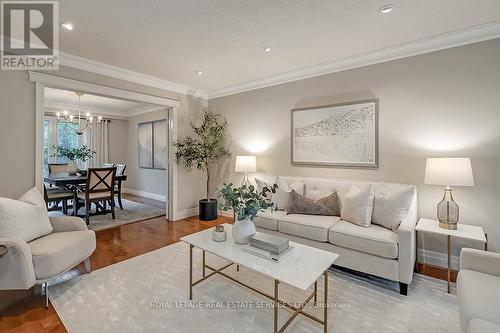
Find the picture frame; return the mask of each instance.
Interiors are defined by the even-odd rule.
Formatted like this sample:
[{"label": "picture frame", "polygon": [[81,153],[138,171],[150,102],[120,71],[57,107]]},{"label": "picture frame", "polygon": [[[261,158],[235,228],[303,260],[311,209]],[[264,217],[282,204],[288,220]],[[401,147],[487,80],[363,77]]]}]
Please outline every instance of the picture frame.
[{"label": "picture frame", "polygon": [[292,109],[291,114],[291,165],[331,166],[351,168],[378,168],[379,164],[378,129],[378,99],[369,99],[350,102]]}]

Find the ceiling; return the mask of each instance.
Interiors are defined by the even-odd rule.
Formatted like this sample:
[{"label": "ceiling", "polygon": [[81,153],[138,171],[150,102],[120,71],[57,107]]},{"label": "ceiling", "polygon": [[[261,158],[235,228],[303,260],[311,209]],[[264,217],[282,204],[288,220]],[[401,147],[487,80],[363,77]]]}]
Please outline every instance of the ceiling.
[{"label": "ceiling", "polygon": [[[409,43],[493,22],[500,23],[500,0],[314,0],[122,0],[66,0],[60,2],[60,22],[72,22],[75,28],[72,32],[60,30],[60,47],[62,52],[196,88],[209,92],[247,82],[266,78],[315,65],[334,62],[354,56]],[[393,3],[396,7],[391,13],[383,14],[377,9],[388,3]],[[272,50],[266,53],[260,49],[264,46],[271,46]],[[203,75],[196,74],[197,69],[203,71]]]},{"label": "ceiling", "polygon": [[[116,116],[120,118],[124,118],[152,111],[163,108],[144,103],[143,103],[106,97],[88,94],[81,95],[80,104],[80,109],[82,113],[90,112],[94,117],[99,115],[108,116]],[[45,106],[49,111],[60,112],[67,110],[71,113],[78,112],[78,96],[72,91],[50,88],[45,88]]]}]

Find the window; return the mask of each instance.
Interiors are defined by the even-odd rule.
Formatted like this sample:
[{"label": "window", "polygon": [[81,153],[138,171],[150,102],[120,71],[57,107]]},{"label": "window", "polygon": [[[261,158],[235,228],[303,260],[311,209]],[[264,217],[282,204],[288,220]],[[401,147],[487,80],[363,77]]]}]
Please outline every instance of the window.
[{"label": "window", "polygon": [[48,174],[48,163],[64,163],[68,162],[66,158],[53,157],[54,151],[51,147],[56,146],[61,146],[69,148],[79,148],[81,138],[76,134],[76,130],[78,127],[78,123],[58,123],[56,118],[52,116],[45,116],[44,125],[44,172]]}]

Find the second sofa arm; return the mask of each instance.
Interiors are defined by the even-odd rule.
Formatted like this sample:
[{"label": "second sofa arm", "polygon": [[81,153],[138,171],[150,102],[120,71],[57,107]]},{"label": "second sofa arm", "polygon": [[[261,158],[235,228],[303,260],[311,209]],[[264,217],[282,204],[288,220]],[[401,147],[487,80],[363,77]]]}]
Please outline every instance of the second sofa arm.
[{"label": "second sofa arm", "polygon": [[87,226],[83,219],[75,216],[62,216],[60,217],[50,217],[50,222],[55,233],[61,232],[74,231],[83,231],[88,230]]},{"label": "second sofa arm", "polygon": [[483,273],[500,277],[500,253],[489,252],[475,249],[465,248],[461,250],[460,259],[460,270],[468,270],[475,271]]}]

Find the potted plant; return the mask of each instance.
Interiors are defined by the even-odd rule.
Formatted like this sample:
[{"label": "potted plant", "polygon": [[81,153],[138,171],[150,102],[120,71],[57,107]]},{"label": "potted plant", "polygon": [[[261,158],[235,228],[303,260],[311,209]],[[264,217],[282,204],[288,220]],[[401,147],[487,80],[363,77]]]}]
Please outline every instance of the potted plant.
[{"label": "potted plant", "polygon": [[225,144],[225,133],[227,126],[227,122],[222,115],[212,113],[204,108],[202,122],[198,126],[192,122],[191,125],[196,137],[188,137],[173,143],[176,148],[176,160],[178,164],[183,164],[189,171],[193,166],[206,173],[206,198],[199,201],[199,216],[200,220],[209,221],[217,218],[217,209],[218,207],[217,200],[209,197],[210,167],[220,159],[231,155]]},{"label": "potted plant", "polygon": [[241,185],[243,186],[233,188],[233,183],[226,185],[220,190],[219,196],[223,198],[222,210],[227,211],[232,209],[237,219],[232,227],[232,232],[233,240],[237,243],[246,244],[250,241],[250,237],[257,233],[253,222],[258,212],[274,206],[274,203],[267,198],[266,193],[269,192],[275,193],[278,186],[275,184],[270,188],[264,187],[261,193],[258,193],[253,185]]},{"label": "potted plant", "polygon": [[50,157],[60,157],[67,158],[71,162],[68,166],[68,172],[71,174],[75,174],[83,168],[82,164],[90,160],[96,153],[96,151],[92,150],[85,145],[77,148],[69,148],[61,146],[56,146],[54,145],[51,150],[54,150],[54,154]]}]

